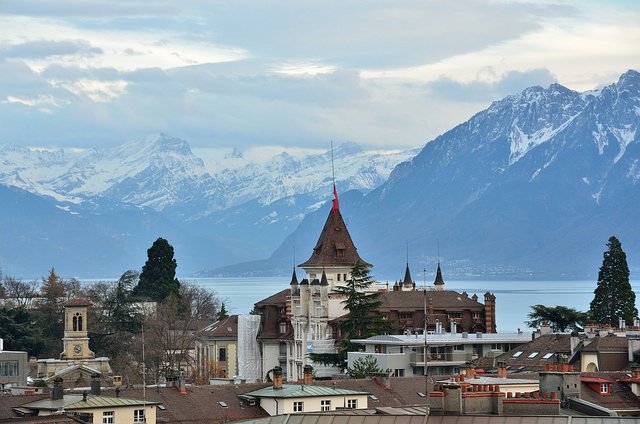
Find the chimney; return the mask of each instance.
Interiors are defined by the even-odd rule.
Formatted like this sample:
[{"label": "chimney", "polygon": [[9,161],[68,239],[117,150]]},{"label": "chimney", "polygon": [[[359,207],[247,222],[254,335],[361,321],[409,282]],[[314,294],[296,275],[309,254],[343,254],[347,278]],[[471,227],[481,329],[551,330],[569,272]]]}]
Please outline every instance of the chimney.
[{"label": "chimney", "polygon": [[623,317],[619,317],[619,329],[624,329],[626,324],[626,323]]},{"label": "chimney", "polygon": [[86,390],[82,392],[83,398],[83,400],[81,401],[86,402],[87,402],[87,392]]},{"label": "chimney", "polygon": [[120,393],[121,389],[120,386],[116,386],[115,392],[116,396],[116,398],[119,398],[120,397]]},{"label": "chimney", "polygon": [[544,335],[551,334],[551,327],[548,322],[543,322],[541,326],[540,331],[541,335]]},{"label": "chimney", "polygon": [[575,331],[572,331],[570,336],[571,352],[572,356],[574,354],[580,342],[580,340],[578,332],[574,330]]},{"label": "chimney", "polygon": [[507,377],[506,366],[506,361],[502,360],[498,360],[500,361],[497,361],[497,376],[501,378],[505,378]]},{"label": "chimney", "polygon": [[273,388],[276,389],[281,389],[282,387],[282,368],[278,366],[277,366],[273,368]]},{"label": "chimney", "polygon": [[99,374],[92,374],[91,377],[91,395],[95,396],[100,395],[100,383],[101,383]]},{"label": "chimney", "polygon": [[63,399],[63,379],[61,378],[56,378],[53,383],[54,383],[52,394],[52,400],[59,400]]},{"label": "chimney", "polygon": [[313,383],[313,367],[307,364],[304,368],[304,374],[303,383],[308,385],[312,385]]},{"label": "chimney", "polygon": [[632,378],[636,379],[640,379],[640,365],[639,365],[636,363],[634,363],[631,368],[632,373],[631,371]]}]

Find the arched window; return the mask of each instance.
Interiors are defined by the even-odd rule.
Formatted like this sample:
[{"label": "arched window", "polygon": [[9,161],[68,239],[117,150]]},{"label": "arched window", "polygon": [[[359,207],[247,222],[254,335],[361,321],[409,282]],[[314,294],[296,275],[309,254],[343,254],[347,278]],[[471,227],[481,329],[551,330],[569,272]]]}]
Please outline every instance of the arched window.
[{"label": "arched window", "polygon": [[82,328],[82,316],[80,313],[76,313],[73,317],[73,331],[83,331]]}]

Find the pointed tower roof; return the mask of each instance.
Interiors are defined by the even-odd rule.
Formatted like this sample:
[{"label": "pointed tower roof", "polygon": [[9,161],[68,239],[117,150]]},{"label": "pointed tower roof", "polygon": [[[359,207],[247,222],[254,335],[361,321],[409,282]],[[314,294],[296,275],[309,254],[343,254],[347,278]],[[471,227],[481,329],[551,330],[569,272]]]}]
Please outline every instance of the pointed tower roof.
[{"label": "pointed tower roof", "polygon": [[343,219],[339,210],[334,208],[329,214],[321,234],[310,258],[305,262],[297,266],[302,268],[342,266],[351,267],[358,260],[368,267],[374,266],[361,259],[347,229]]},{"label": "pointed tower roof", "polygon": [[444,283],[442,276],[440,265],[440,263],[438,263],[436,278],[434,282],[434,284],[436,287],[436,289],[441,290],[443,289]]},{"label": "pointed tower roof", "polygon": [[412,285],[413,281],[411,277],[409,268],[409,264],[407,263],[404,280],[403,279],[403,283],[406,287],[408,285]]},{"label": "pointed tower roof", "polygon": [[295,268],[294,266],[293,273],[290,285],[298,285],[297,275],[296,274]]},{"label": "pointed tower roof", "polygon": [[325,270],[323,267],[323,271],[320,282],[320,285],[325,286],[329,285]]}]

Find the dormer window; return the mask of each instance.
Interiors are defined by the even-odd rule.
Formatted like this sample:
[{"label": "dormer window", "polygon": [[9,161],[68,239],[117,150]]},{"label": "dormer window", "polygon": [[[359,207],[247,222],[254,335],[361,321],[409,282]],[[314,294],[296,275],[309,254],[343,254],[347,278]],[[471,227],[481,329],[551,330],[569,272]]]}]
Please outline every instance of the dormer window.
[{"label": "dormer window", "polygon": [[600,394],[609,394],[609,383],[601,383],[600,386]]}]

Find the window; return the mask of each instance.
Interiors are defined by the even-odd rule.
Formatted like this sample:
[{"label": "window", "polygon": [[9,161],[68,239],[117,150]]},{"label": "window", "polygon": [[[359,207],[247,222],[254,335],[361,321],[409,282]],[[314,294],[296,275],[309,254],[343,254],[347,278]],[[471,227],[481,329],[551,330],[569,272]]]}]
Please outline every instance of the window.
[{"label": "window", "polygon": [[283,334],[287,332],[287,323],[285,322],[280,322],[279,326],[279,330],[281,334]]},{"label": "window", "polygon": [[223,408],[228,408],[228,404],[225,403],[227,402],[221,401],[216,402]]},{"label": "window", "polygon": [[330,411],[330,400],[321,400],[321,411]]},{"label": "window", "polygon": [[458,344],[460,345],[455,345],[454,347],[454,351],[464,351],[465,349],[464,345],[462,344]]},{"label": "window", "polygon": [[601,383],[601,394],[608,394],[609,392],[609,384],[607,383]]},{"label": "window", "polygon": [[143,409],[139,409],[141,410],[134,410],[134,423],[144,423],[145,421],[145,410]]},{"label": "window", "polygon": [[341,274],[338,273],[337,276],[337,280],[338,282],[341,281]]},{"label": "window", "polygon": [[492,343],[491,346],[491,350],[501,350],[502,346],[500,343]]},{"label": "window", "polygon": [[420,392],[416,393],[421,397],[426,397],[426,395],[424,393]]},{"label": "window", "polygon": [[405,375],[405,370],[403,369],[395,369],[394,372],[394,376],[397,377],[404,377]]},{"label": "window", "polygon": [[343,279],[346,283],[347,279],[347,274],[345,274],[347,273],[343,274]]},{"label": "window", "polygon": [[449,313],[448,316],[449,319],[456,318],[461,318],[461,314],[458,312],[454,313]]},{"label": "window", "polygon": [[8,361],[6,362],[0,362],[0,376],[16,376],[19,374],[18,371],[18,361]]},{"label": "window", "polygon": [[350,399],[348,400],[347,401],[347,408],[352,409],[356,409],[357,407],[357,399]]},{"label": "window", "polygon": [[345,252],[345,250],[343,249],[337,249],[337,258],[344,258]]},{"label": "window", "polygon": [[280,355],[286,355],[287,351],[286,346],[286,342],[280,342],[280,346],[279,351],[280,351]]},{"label": "window", "polygon": [[293,402],[293,412],[303,412],[303,402],[299,401],[295,401],[297,402]]},{"label": "window", "polygon": [[379,399],[374,395],[369,395],[368,397],[374,402],[379,402]]},{"label": "window", "polygon": [[473,314],[473,318],[476,319],[477,319],[481,318],[481,314],[478,312],[474,312]]},{"label": "window", "polygon": [[76,313],[73,317],[72,319],[73,321],[73,331],[82,331],[82,316],[80,313]]},{"label": "window", "polygon": [[382,313],[382,318],[380,318],[384,321],[387,321],[388,319],[388,315],[389,314],[385,313],[383,315]]},{"label": "window", "polygon": [[315,308],[316,314],[315,312],[316,317],[318,317],[322,316],[322,313],[321,302],[314,302],[315,304]]},{"label": "window", "polygon": [[553,357],[553,353],[548,353],[544,355],[542,359],[549,359],[552,355]]},{"label": "window", "polygon": [[513,354],[512,358],[516,358],[520,356],[523,352],[524,351],[518,351],[514,354]]},{"label": "window", "polygon": [[399,314],[399,318],[402,319],[412,319],[413,317],[413,313],[409,312],[400,312]]},{"label": "window", "polygon": [[218,357],[219,362],[226,362],[227,360],[227,355],[226,348],[220,348],[219,351],[219,359]]},{"label": "window", "polygon": [[528,359],[532,359],[536,357],[539,353],[540,352],[533,352],[526,358]]},{"label": "window", "polygon": [[103,413],[103,424],[113,424],[114,422],[114,412],[112,411],[106,411],[104,412]]}]

